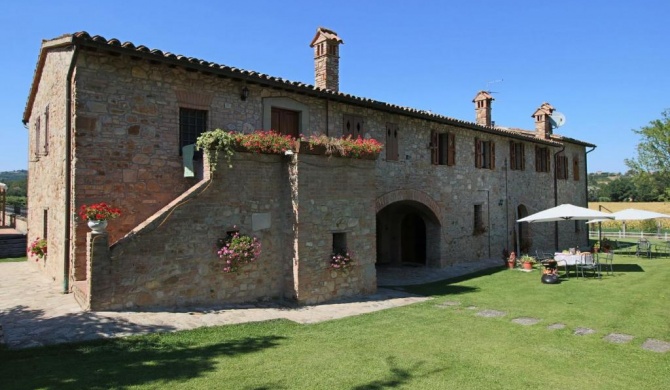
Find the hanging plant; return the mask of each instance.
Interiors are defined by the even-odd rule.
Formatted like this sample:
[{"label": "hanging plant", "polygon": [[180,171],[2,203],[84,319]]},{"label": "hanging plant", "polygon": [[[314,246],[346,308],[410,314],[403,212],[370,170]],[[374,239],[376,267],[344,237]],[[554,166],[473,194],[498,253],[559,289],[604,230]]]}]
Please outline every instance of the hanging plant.
[{"label": "hanging plant", "polygon": [[239,231],[233,231],[228,233],[228,237],[218,240],[218,249],[217,254],[223,261],[223,271],[226,273],[232,273],[237,272],[240,266],[254,262],[261,255],[261,244],[259,238],[240,234]]},{"label": "hanging plant", "polygon": [[215,172],[219,156],[222,155],[226,160],[228,166],[232,168],[231,158],[234,153],[233,145],[237,142],[233,134],[220,129],[214,129],[216,130],[204,132],[197,138],[196,145],[196,150],[203,150],[207,156],[209,161],[210,171]]}]

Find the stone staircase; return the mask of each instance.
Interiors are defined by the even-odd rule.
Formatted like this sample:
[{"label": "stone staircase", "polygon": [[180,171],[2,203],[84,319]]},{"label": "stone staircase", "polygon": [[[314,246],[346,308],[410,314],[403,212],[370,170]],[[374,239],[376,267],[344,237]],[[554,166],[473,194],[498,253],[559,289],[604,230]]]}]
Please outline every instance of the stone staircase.
[{"label": "stone staircase", "polygon": [[27,240],[26,236],[20,233],[4,233],[0,229],[0,258],[4,258],[25,257],[27,249]]}]

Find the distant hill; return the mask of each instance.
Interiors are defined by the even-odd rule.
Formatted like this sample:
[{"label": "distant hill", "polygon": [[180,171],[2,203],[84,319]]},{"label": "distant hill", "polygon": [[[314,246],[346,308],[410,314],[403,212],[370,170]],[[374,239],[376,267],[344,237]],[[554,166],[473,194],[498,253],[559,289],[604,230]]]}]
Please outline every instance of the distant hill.
[{"label": "distant hill", "polygon": [[14,171],[8,171],[0,172],[0,182],[6,183],[11,182],[18,181],[22,181],[27,179],[28,171],[26,170],[16,170]]}]

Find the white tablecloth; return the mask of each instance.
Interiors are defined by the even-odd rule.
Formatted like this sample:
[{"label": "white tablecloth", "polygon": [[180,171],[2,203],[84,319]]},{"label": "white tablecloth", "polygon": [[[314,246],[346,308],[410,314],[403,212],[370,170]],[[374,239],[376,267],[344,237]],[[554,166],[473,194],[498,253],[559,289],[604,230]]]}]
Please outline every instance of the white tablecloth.
[{"label": "white tablecloth", "polygon": [[567,265],[575,265],[575,264],[580,262],[580,255],[576,254],[575,255],[560,253],[555,253],[554,258],[557,262],[561,262]]}]

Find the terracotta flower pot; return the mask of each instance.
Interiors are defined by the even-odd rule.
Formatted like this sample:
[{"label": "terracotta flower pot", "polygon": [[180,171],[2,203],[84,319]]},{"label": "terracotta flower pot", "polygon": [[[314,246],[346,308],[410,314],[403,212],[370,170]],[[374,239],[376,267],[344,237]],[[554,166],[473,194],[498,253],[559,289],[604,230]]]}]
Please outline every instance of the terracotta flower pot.
[{"label": "terracotta flower pot", "polygon": [[524,262],[523,264],[523,268],[526,270],[532,270],[533,266],[533,264],[528,262]]}]

